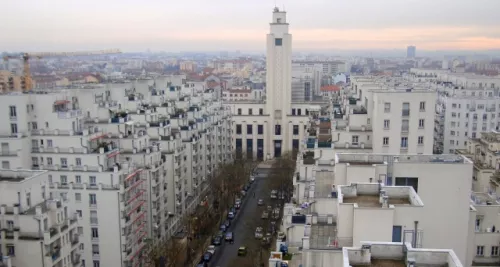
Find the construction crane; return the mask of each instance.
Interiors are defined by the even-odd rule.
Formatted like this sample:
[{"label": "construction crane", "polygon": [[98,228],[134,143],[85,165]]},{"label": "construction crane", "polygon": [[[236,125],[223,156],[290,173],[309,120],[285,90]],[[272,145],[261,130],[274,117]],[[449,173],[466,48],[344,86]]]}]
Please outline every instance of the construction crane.
[{"label": "construction crane", "polygon": [[5,62],[11,59],[23,59],[23,76],[24,78],[23,91],[32,91],[33,85],[30,68],[29,61],[32,58],[42,58],[63,57],[86,56],[104,55],[111,54],[119,54],[122,52],[118,49],[110,49],[108,50],[89,51],[71,52],[41,52],[27,53],[9,54],[4,56],[3,58]]}]

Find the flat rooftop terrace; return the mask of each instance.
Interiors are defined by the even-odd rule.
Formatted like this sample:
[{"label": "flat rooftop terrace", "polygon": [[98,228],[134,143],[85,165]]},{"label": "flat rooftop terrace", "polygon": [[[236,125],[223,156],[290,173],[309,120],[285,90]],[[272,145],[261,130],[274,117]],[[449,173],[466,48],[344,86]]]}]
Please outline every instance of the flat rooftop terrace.
[{"label": "flat rooftop terrace", "polygon": [[431,163],[464,164],[473,163],[464,156],[452,154],[432,155],[396,155],[374,154],[348,153],[337,153],[335,159],[336,163],[348,163],[352,165],[356,164],[361,165],[381,164],[390,161],[404,163]]},{"label": "flat rooftop terrace", "polygon": [[315,180],[314,197],[317,198],[327,198],[331,196],[332,190],[332,184],[334,184],[334,172],[332,171],[317,171],[316,174]]},{"label": "flat rooftop terrace", "polygon": [[[380,203],[380,196],[378,195],[357,195],[359,196],[351,197],[344,197],[343,199],[343,203],[355,203],[360,207],[379,207],[383,204]],[[388,205],[411,205],[411,201],[407,198],[399,197],[389,197],[388,200]]]},{"label": "flat rooftop terrace", "polygon": [[353,267],[406,267],[406,264],[404,260],[384,259],[371,259],[371,260],[370,264],[361,265],[357,264],[351,265]]},{"label": "flat rooftop terrace", "polygon": [[311,229],[309,243],[311,249],[330,249],[334,248],[334,243],[336,236],[337,229],[336,225],[330,224],[312,224]]},{"label": "flat rooftop terrace", "polygon": [[0,182],[21,182],[23,181],[39,175],[44,173],[47,171],[39,170],[12,170],[2,169],[4,170],[0,170]]}]

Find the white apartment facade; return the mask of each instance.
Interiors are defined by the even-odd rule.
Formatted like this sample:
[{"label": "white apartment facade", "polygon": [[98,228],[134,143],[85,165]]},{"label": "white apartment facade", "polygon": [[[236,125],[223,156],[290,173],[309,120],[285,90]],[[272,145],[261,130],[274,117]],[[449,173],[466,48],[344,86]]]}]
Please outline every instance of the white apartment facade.
[{"label": "white apartment facade", "polygon": [[49,171],[47,189],[52,194],[64,197],[78,215],[81,257],[86,266],[136,266],[141,262],[148,239],[169,238],[179,227],[180,217],[186,213],[194,210],[200,201],[200,196],[207,191],[211,173],[219,163],[230,161],[232,153],[231,124],[230,110],[222,105],[214,92],[179,79],[181,83],[157,90],[141,87],[136,90],[124,90],[128,86],[116,84],[114,91],[103,87],[54,93],[22,94],[1,95],[0,99],[6,107],[0,138],[2,145],[2,169],[32,168]]},{"label": "white apartment facade", "polygon": [[404,86],[397,86],[387,81],[372,77],[352,77],[349,90],[343,93],[341,106],[334,109],[332,116],[332,139],[337,149],[360,149],[366,152],[400,154],[431,154],[433,146],[434,120],[436,96],[435,91]]},{"label": "white apartment facade", "polygon": [[71,266],[81,266],[81,245],[78,230],[79,224],[76,212],[70,205],[66,197],[50,193],[49,186],[49,171],[18,169],[20,170],[0,170],[0,210],[0,255],[4,256],[0,265],[8,267],[17,266],[52,266],[56,267]]}]

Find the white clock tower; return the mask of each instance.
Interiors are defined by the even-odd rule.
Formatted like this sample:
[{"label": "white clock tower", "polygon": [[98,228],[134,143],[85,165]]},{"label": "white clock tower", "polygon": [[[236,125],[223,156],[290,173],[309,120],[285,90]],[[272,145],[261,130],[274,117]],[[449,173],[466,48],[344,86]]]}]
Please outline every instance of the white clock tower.
[{"label": "white clock tower", "polygon": [[273,157],[281,155],[281,151],[291,151],[291,146],[289,136],[289,131],[287,115],[291,113],[291,79],[292,47],[292,36],[289,32],[289,25],[286,19],[286,12],[282,11],[275,7],[273,13],[273,19],[270,25],[270,32],[267,36],[267,60],[266,95],[266,109],[270,116],[268,123],[272,126],[268,134],[269,141],[267,145]]}]

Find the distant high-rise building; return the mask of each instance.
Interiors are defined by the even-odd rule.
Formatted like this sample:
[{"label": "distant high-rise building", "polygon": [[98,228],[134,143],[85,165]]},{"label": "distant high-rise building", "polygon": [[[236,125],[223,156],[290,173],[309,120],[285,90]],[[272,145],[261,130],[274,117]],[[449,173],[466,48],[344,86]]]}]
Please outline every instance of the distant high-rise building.
[{"label": "distant high-rise building", "polygon": [[415,58],[416,56],[416,46],[408,46],[407,49],[407,58]]}]

